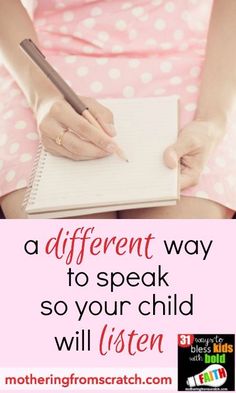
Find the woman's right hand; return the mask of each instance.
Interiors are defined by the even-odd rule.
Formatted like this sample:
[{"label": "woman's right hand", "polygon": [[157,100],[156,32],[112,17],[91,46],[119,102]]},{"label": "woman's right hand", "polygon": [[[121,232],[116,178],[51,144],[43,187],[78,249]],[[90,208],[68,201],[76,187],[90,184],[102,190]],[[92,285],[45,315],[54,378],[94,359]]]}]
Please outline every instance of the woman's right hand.
[{"label": "woman's right hand", "polygon": [[[113,123],[113,116],[110,110],[91,98],[87,97],[81,97],[81,99],[86,105],[94,116],[103,127],[104,131],[97,128],[90,124],[84,117],[80,115],[65,101],[63,97],[57,96],[52,98],[48,98],[41,101],[37,108],[36,117],[41,138],[41,142],[46,150],[55,155],[62,156],[75,160],[87,160],[104,157],[109,155],[116,151],[117,146],[112,138],[115,134],[115,129]],[[60,140],[61,144],[58,144],[58,139]]]}]

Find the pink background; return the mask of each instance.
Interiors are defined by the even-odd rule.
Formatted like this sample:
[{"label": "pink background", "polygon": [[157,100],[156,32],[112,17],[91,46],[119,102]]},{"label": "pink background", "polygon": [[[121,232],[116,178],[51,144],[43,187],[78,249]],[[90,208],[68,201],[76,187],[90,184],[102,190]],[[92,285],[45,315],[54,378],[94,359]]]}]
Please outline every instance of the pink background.
[{"label": "pink background", "polygon": [[[40,221],[6,220],[1,223],[1,270],[0,274],[1,304],[0,367],[120,367],[177,367],[177,333],[234,333],[235,321],[234,305],[235,271],[235,221],[202,220],[174,221],[163,220],[121,221],[99,220],[95,221],[85,220],[44,220]],[[68,287],[66,272],[68,268],[65,263],[45,254],[44,247],[49,237],[56,235],[62,226],[71,231],[80,226],[95,226],[94,236],[145,236],[151,232],[156,238],[153,259],[149,261],[135,256],[116,256],[113,252],[106,256],[86,257],[81,266],[71,265],[72,269],[88,272],[91,282],[86,288]],[[123,317],[88,316],[78,323],[74,309],[73,300],[129,299],[134,305],[140,300],[151,297],[151,293],[156,293],[161,298],[165,298],[165,294],[171,294],[176,292],[183,301],[190,293],[194,293],[194,317],[186,316],[144,317],[135,312],[134,308]],[[97,345],[98,337],[105,323],[118,328],[135,329],[139,332],[164,333],[163,345],[164,353],[160,354],[156,351],[140,353],[132,357],[125,354],[110,354],[104,357],[98,354]],[[98,288],[92,282],[98,271],[144,272],[148,270],[153,271],[159,263],[164,271],[169,270],[169,288],[148,288],[140,286],[136,288],[123,287],[111,295],[107,288]],[[192,256],[184,254],[171,256],[166,254],[163,244],[163,239],[170,240],[203,240],[208,243],[212,238],[214,242],[206,260],[202,261],[202,254]],[[74,335],[75,330],[91,328],[93,338],[92,342],[93,352],[58,352],[54,340],[54,336]],[[41,301],[48,299],[52,301],[65,300],[70,307],[70,311],[66,316],[43,317],[40,313]],[[39,255],[29,256],[24,251],[24,243],[30,239],[39,239]]]}]

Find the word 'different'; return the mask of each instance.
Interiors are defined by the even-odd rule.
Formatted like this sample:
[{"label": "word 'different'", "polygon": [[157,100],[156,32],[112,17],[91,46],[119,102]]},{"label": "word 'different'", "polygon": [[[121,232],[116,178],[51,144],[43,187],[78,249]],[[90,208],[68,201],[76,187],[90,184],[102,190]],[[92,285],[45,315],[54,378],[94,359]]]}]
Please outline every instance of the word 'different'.
[{"label": "word 'different'", "polygon": [[95,237],[93,233],[96,227],[80,228],[76,228],[73,232],[61,228],[56,236],[50,238],[47,242],[45,250],[47,255],[53,253],[57,259],[64,259],[67,265],[73,262],[80,264],[84,261],[85,254],[95,256],[100,254],[104,255],[112,252],[119,256],[128,255],[132,254],[139,257],[143,257],[150,260],[153,256],[151,249],[151,244],[155,237],[150,233],[144,237],[121,237],[115,236]]}]

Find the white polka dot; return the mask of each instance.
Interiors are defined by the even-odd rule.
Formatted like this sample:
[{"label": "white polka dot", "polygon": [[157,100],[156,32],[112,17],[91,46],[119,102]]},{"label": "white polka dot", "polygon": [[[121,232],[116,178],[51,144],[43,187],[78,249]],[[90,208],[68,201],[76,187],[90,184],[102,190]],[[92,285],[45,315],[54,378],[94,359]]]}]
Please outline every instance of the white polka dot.
[{"label": "white polka dot", "polygon": [[46,21],[45,19],[41,18],[39,20],[38,18],[35,22],[37,26],[41,26],[45,25]]},{"label": "white polka dot", "polygon": [[190,103],[186,105],[185,104],[185,109],[189,112],[194,112],[196,109],[196,105],[197,107],[196,103]]},{"label": "white polka dot", "polygon": [[23,153],[25,154],[21,154],[20,158],[20,162],[26,162],[32,160],[33,156],[32,158],[32,154],[28,153]]},{"label": "white polka dot", "polygon": [[179,47],[180,50],[182,51],[186,51],[189,47],[188,43],[184,42],[185,43],[181,43]]},{"label": "white polka dot", "polygon": [[11,182],[14,178],[16,174],[14,170],[10,170],[6,175],[5,177],[7,182]]},{"label": "white polka dot", "polygon": [[164,73],[169,73],[172,69],[172,64],[168,61],[164,61],[162,62],[161,62],[160,66],[160,70]]},{"label": "white polka dot", "polygon": [[49,48],[51,48],[53,45],[52,41],[48,40],[45,40],[43,43],[44,47]]},{"label": "white polka dot", "polygon": [[103,41],[105,42],[105,41],[109,40],[109,35],[106,31],[102,31],[98,33],[98,38]]},{"label": "white polka dot", "polygon": [[5,112],[2,117],[4,120],[8,120],[8,119],[12,118],[13,114],[14,114],[13,110],[8,110],[10,111]]},{"label": "white polka dot", "polygon": [[115,24],[116,29],[122,31],[124,31],[127,27],[127,23],[123,20],[117,20],[117,22]]},{"label": "white polka dot", "polygon": [[4,161],[2,160],[0,160],[0,170],[2,170],[4,163]]},{"label": "white polka dot", "polygon": [[235,184],[236,186],[236,179],[235,175],[228,175],[226,178],[227,181],[232,188]]},{"label": "white polka dot", "polygon": [[125,88],[124,86],[123,92],[123,96],[127,98],[129,98],[134,97],[135,91],[133,87],[131,86],[126,86]]},{"label": "white polka dot", "polygon": [[157,88],[156,90],[155,88],[154,94],[158,96],[164,94],[165,94],[166,90],[163,88]]},{"label": "white polka dot", "polygon": [[28,133],[26,137],[28,138],[26,139],[33,140],[38,140],[39,138],[38,134],[35,132],[32,132]]},{"label": "white polka dot", "polygon": [[100,65],[104,65],[108,63],[108,58],[97,58],[96,61],[97,64]]},{"label": "white polka dot", "polygon": [[21,91],[17,89],[12,89],[10,92],[10,96],[13,97],[15,97],[21,95]]},{"label": "white polka dot", "polygon": [[7,140],[7,134],[0,134],[0,146],[4,146],[6,144]]},{"label": "white polka dot", "polygon": [[226,165],[225,159],[223,157],[217,156],[219,157],[216,157],[215,161],[217,165],[218,166],[222,168],[224,168]]},{"label": "white polka dot", "polygon": [[113,45],[112,49],[112,53],[121,53],[123,51],[123,47],[122,46],[117,44],[118,45]]},{"label": "white polka dot", "polygon": [[187,86],[186,90],[188,91],[186,92],[192,93],[192,94],[197,92],[198,91],[198,87],[195,85],[190,85],[188,86]]},{"label": "white polka dot", "polygon": [[70,82],[68,79],[65,79],[66,82],[71,88],[72,86],[71,80]]},{"label": "white polka dot", "polygon": [[17,184],[17,188],[25,188],[27,185],[27,181],[24,179],[22,179],[18,181]]},{"label": "white polka dot", "polygon": [[181,30],[179,29],[175,31],[174,34],[174,38],[177,42],[178,41],[182,40],[184,36],[184,32]]},{"label": "white polka dot", "polygon": [[137,68],[140,64],[140,60],[136,59],[132,59],[128,61],[129,66],[132,68]]},{"label": "white polka dot", "polygon": [[119,78],[121,73],[120,74],[120,70],[116,68],[113,68],[109,70],[108,74],[111,79],[117,79]]},{"label": "white polka dot", "polygon": [[83,38],[83,33],[80,31],[75,31],[73,34],[74,37],[78,37],[79,39]]},{"label": "white polka dot", "polygon": [[90,54],[94,52],[94,48],[92,46],[88,45],[85,45],[82,47],[82,51],[85,53]]},{"label": "white polka dot", "polygon": [[184,21],[187,22],[188,22],[191,16],[190,12],[188,11],[184,11],[181,16]]},{"label": "white polka dot", "polygon": [[67,44],[70,42],[71,42],[71,37],[62,37],[61,40],[62,43]]},{"label": "white polka dot", "polygon": [[20,144],[19,146],[19,143],[13,143],[12,145],[11,143],[9,150],[11,154],[13,154],[17,152],[19,148]]},{"label": "white polka dot", "polygon": [[149,83],[152,79],[153,77],[151,73],[147,72],[143,73],[141,75],[141,81],[144,83]]},{"label": "white polka dot", "polygon": [[165,20],[161,19],[158,19],[156,20],[154,25],[157,30],[161,31],[165,29],[166,25],[166,24]]},{"label": "white polka dot", "polygon": [[209,196],[207,192],[203,191],[197,191],[195,195],[197,196],[195,197],[205,198],[209,198]]},{"label": "white polka dot", "polygon": [[201,70],[200,68],[196,66],[197,67],[192,67],[190,71],[190,75],[193,77],[198,77],[200,74]]},{"label": "white polka dot", "polygon": [[128,35],[129,33],[129,39],[132,40],[136,39],[138,35],[138,34],[137,30],[133,29],[130,29]]},{"label": "white polka dot", "polygon": [[152,5],[158,6],[162,4],[163,0],[152,0]]},{"label": "white polka dot", "polygon": [[99,47],[97,48],[102,48],[104,46],[104,42],[100,41],[96,39],[95,39],[91,41],[93,42],[92,43],[93,45]]},{"label": "white polka dot", "polygon": [[90,88],[93,92],[97,93],[101,91],[102,91],[103,87],[102,83],[98,81],[93,81],[95,82],[91,83]]},{"label": "white polka dot", "polygon": [[93,28],[95,24],[95,19],[93,18],[87,18],[83,21],[83,25],[88,28]]},{"label": "white polka dot", "polygon": [[91,16],[96,17],[96,16],[100,16],[102,13],[102,9],[99,7],[93,7],[91,10]]},{"label": "white polka dot", "polygon": [[18,129],[25,129],[26,127],[26,122],[22,120],[20,120],[15,123],[15,128]]},{"label": "white polka dot", "polygon": [[76,72],[78,76],[82,77],[88,74],[88,67],[84,66],[81,66],[77,68]]},{"label": "white polka dot", "polygon": [[25,153],[20,156],[20,161],[23,162],[27,162],[31,160],[32,160],[32,155],[28,153]]},{"label": "white polka dot", "polygon": [[164,5],[166,6],[164,7],[166,11],[171,13],[172,12],[175,10],[175,4],[172,2],[168,2]]},{"label": "white polka dot", "polygon": [[140,21],[145,22],[147,21],[149,17],[148,14],[146,14],[142,16],[139,18]]},{"label": "white polka dot", "polygon": [[178,76],[174,76],[176,77],[172,77],[170,80],[170,84],[173,85],[180,85],[182,82],[182,78]]},{"label": "white polka dot", "polygon": [[27,99],[22,99],[20,103],[21,103],[21,106],[25,108],[29,108],[29,103],[25,100]]},{"label": "white polka dot", "polygon": [[148,38],[150,39],[146,40],[145,44],[148,46],[154,47],[158,44],[156,40],[153,38]]},{"label": "white polka dot", "polygon": [[209,167],[207,166],[205,166],[202,172],[202,174],[207,175],[211,173],[209,172],[211,172]]},{"label": "white polka dot", "polygon": [[173,44],[170,42],[164,42],[160,44],[160,47],[165,50],[169,50],[173,48]]},{"label": "white polka dot", "polygon": [[202,56],[206,55],[205,54],[205,49],[196,49],[194,52],[199,55]]},{"label": "white polka dot", "polygon": [[132,7],[132,3],[131,2],[127,2],[123,4],[122,3],[121,9],[125,10],[128,9]]},{"label": "white polka dot", "polygon": [[222,183],[218,182],[216,184],[215,182],[214,188],[217,193],[221,195],[224,194],[224,187]]},{"label": "white polka dot", "polygon": [[136,7],[132,9],[132,14],[137,17],[139,17],[143,15],[144,14],[144,10],[143,7]]},{"label": "white polka dot", "polygon": [[63,25],[64,26],[60,26],[59,29],[59,31],[62,33],[68,33],[68,27]]},{"label": "white polka dot", "polygon": [[64,8],[65,7],[65,3],[61,2],[57,2],[55,5],[55,8]]},{"label": "white polka dot", "polygon": [[77,56],[71,56],[73,55],[69,56],[66,56],[65,58],[65,62],[68,64],[72,64],[76,62],[77,58]]},{"label": "white polka dot", "polygon": [[47,31],[53,31],[54,30],[54,26],[52,25],[48,25],[47,27]]},{"label": "white polka dot", "polygon": [[67,11],[63,13],[63,20],[66,22],[71,22],[74,18],[74,13],[70,11]]}]

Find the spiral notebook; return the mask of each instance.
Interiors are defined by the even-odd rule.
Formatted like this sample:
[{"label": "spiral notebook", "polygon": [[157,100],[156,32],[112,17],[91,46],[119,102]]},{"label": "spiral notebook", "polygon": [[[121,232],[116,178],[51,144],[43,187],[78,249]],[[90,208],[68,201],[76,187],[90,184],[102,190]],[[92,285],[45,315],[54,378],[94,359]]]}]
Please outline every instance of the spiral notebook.
[{"label": "spiral notebook", "polygon": [[114,155],[97,160],[81,161],[73,161],[65,158],[53,156],[42,148],[37,159],[25,200],[25,209],[29,218],[58,218],[82,216],[86,214],[119,210],[151,207],[175,204],[179,197],[178,176],[178,169],[168,169],[163,163],[163,153],[166,147],[172,144],[176,141],[178,129],[178,98],[174,96],[161,98],[113,99],[100,100],[102,103],[113,111],[117,133],[116,140],[125,152],[130,162],[126,162]]}]

